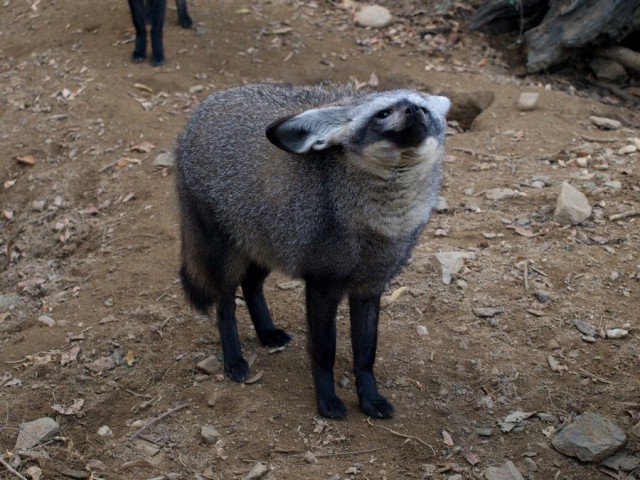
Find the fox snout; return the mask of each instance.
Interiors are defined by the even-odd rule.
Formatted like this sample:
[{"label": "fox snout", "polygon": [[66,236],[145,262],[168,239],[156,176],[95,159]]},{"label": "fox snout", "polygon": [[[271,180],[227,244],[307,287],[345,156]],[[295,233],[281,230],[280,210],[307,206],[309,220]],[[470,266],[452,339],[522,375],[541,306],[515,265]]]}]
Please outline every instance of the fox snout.
[{"label": "fox snout", "polygon": [[394,112],[397,119],[397,123],[391,130],[387,132],[387,138],[401,148],[415,148],[421,145],[427,138],[429,134],[430,117],[427,109],[408,101],[398,103]]}]

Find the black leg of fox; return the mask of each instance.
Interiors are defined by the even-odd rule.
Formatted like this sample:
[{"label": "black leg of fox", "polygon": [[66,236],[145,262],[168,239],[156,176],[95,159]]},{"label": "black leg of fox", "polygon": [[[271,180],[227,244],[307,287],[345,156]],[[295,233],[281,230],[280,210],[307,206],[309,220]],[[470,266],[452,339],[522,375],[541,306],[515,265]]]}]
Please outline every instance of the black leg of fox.
[{"label": "black leg of fox", "polygon": [[146,45],[147,37],[146,32],[144,3],[143,0],[129,0],[129,3],[132,19],[136,33],[134,50],[131,58],[134,63],[140,63],[144,61],[146,57]]},{"label": "black leg of fox", "polygon": [[166,0],[151,0],[151,19],[150,17],[151,27],[150,33],[152,49],[152,66],[162,66],[165,62],[163,43],[163,28],[166,9]]},{"label": "black leg of fox", "polygon": [[309,348],[312,366],[312,372],[314,380],[318,413],[322,416],[330,418],[343,418],[346,414],[347,409],[343,402],[336,396],[333,371],[336,348],[336,314],[338,305],[343,295],[341,290],[331,286],[329,282],[316,281],[307,279],[306,284],[306,304],[309,333]]},{"label": "black leg of fox", "polygon": [[243,381],[247,378],[249,371],[249,366],[245,359],[242,357],[241,346],[237,329],[237,325],[235,313],[235,292],[237,287],[226,285],[220,292],[217,304],[216,313],[216,317],[222,345],[224,361],[224,370],[226,375],[233,380],[239,382]]},{"label": "black leg of fox", "polygon": [[354,363],[354,371],[356,379],[356,386],[361,410],[369,416],[377,418],[391,418],[395,408],[383,397],[378,393],[375,377],[373,373],[377,344],[377,333],[379,313],[380,295],[376,295],[371,297],[363,298],[349,297],[350,306],[351,338]]},{"label": "black leg of fox", "polygon": [[270,271],[251,263],[248,269],[242,284],[242,289],[247,306],[258,337],[262,344],[269,347],[284,347],[290,342],[291,338],[285,331],[279,328],[274,325],[263,293],[263,284]]},{"label": "black leg of fox", "polygon": [[178,15],[178,21],[179,25],[183,28],[191,28],[193,23],[188,13],[186,0],[176,0],[176,4]]}]

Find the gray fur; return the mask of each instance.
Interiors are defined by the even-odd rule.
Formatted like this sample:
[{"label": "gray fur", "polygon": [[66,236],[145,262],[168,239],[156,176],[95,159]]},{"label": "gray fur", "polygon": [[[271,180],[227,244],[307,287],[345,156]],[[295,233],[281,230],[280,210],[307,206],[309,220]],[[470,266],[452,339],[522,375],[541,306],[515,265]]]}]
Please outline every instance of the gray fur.
[{"label": "gray fur", "polygon": [[[207,261],[216,256],[206,235],[213,231],[224,240],[224,262],[225,282],[238,286],[249,264],[282,271],[293,277],[322,280],[336,284],[341,291],[353,296],[379,295],[407,259],[435,204],[442,174],[444,137],[449,100],[443,97],[427,96],[415,90],[395,90],[383,92],[357,91],[350,85],[296,86],[280,84],[256,84],[228,89],[210,96],[196,109],[177,142],[176,149],[178,195],[181,213],[183,267],[193,284],[217,298],[222,288]],[[429,136],[419,144],[402,147],[380,135],[380,128],[392,133],[403,129],[407,110],[397,105],[411,105],[424,110]],[[385,118],[371,118],[388,108]]]}]

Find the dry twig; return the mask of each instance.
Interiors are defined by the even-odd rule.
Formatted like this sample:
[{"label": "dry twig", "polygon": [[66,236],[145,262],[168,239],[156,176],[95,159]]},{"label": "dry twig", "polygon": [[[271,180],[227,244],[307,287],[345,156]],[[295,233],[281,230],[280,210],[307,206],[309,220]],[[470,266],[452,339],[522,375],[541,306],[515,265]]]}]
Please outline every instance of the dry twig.
[{"label": "dry twig", "polygon": [[6,461],[0,457],[0,462],[7,470],[7,471],[11,473],[21,480],[28,480],[23,475],[18,472],[12,467]]},{"label": "dry twig", "polygon": [[189,404],[182,404],[170,410],[151,420],[146,424],[138,430],[131,435],[129,439],[130,441],[136,438],[141,433],[149,427],[160,421],[166,417],[174,413],[187,407]]},{"label": "dry twig", "polygon": [[373,424],[370,417],[367,417],[367,422],[370,426],[375,427],[381,428],[389,432],[394,435],[402,438],[415,440],[422,444],[422,445],[426,446],[430,448],[435,457],[436,453],[433,447],[418,437],[404,434],[401,433],[381,425]]}]

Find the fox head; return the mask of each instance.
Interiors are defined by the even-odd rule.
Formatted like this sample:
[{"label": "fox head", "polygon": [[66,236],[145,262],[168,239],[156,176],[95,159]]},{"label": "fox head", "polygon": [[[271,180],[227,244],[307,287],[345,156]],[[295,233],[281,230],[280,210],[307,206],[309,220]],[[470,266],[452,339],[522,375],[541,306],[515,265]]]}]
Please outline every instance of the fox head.
[{"label": "fox head", "polygon": [[393,91],[366,93],[342,100],[334,104],[308,110],[299,114],[278,119],[267,127],[266,134],[270,142],[284,151],[295,154],[302,154],[338,148],[347,156],[363,157],[367,162],[390,168],[413,163],[434,161],[441,156],[446,126],[446,115],[450,106],[450,100],[441,96],[428,96],[414,90],[391,90]]}]

